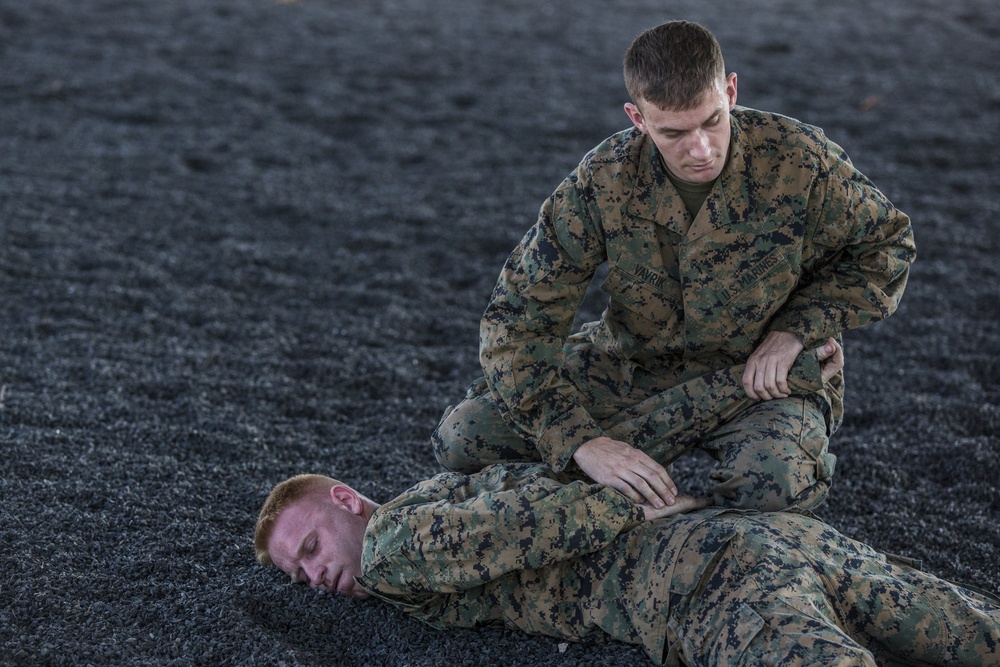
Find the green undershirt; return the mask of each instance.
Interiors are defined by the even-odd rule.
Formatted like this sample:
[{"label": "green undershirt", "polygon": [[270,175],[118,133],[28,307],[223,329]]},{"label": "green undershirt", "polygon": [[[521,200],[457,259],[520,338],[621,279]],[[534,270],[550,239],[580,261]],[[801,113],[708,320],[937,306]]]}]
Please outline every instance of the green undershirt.
[{"label": "green undershirt", "polygon": [[666,170],[668,177],[683,201],[692,219],[696,218],[708,195],[714,186],[716,179],[705,183],[691,183],[678,178],[667,169]]}]

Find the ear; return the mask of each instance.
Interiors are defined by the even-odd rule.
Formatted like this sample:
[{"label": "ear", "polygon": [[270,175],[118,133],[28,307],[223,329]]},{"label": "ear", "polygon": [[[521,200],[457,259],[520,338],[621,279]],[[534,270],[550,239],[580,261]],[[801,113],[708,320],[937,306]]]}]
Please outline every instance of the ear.
[{"label": "ear", "polygon": [[342,484],[331,487],[330,492],[331,499],[335,506],[346,510],[353,514],[361,514],[363,510],[363,504],[358,493],[348,486]]},{"label": "ear", "polygon": [[631,102],[624,105],[625,112],[636,128],[640,130],[644,134],[648,134],[648,132],[643,115],[637,106]]},{"label": "ear", "polygon": [[729,109],[731,112],[736,105],[737,95],[737,74],[734,72],[727,77],[725,91],[729,104]]}]

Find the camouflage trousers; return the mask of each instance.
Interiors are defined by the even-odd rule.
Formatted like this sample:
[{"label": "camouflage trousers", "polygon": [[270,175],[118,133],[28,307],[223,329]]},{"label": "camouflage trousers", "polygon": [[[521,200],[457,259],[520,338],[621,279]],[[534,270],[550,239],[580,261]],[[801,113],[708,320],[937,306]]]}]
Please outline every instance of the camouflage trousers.
[{"label": "camouflage trousers", "polygon": [[[825,499],[834,470],[835,456],[828,452],[829,433],[828,420],[818,402],[807,394],[757,403],[746,396],[741,384],[743,366],[736,366],[695,378],[625,407],[607,403],[587,407],[607,436],[643,450],[660,463],[668,465],[694,446],[708,452],[716,462],[711,474],[714,505],[774,512],[790,508],[814,509]],[[445,469],[470,474],[492,463],[516,461],[543,461],[540,451],[503,419],[484,377],[472,384],[463,403],[448,409],[431,438],[436,458]]]},{"label": "camouflage trousers", "polygon": [[886,667],[908,665],[1000,665],[1000,601],[897,562],[819,522],[793,513],[769,513],[737,519],[735,533],[690,594],[673,596],[668,626],[669,664],[708,665],[821,665]]}]

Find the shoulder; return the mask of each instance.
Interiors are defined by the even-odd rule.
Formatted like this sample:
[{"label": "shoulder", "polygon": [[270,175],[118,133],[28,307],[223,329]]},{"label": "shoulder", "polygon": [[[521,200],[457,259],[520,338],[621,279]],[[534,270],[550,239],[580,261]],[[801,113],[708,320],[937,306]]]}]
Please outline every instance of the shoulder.
[{"label": "shoulder", "polygon": [[423,505],[437,504],[442,507],[466,502],[484,494],[522,488],[533,484],[558,485],[564,482],[563,477],[555,474],[546,465],[535,462],[511,462],[489,466],[476,473],[441,472],[427,480],[419,482],[377,509],[375,515],[382,516]]},{"label": "shoulder", "polygon": [[743,149],[752,155],[763,157],[793,153],[797,153],[806,161],[814,161],[824,165],[839,161],[850,162],[846,152],[838,145],[829,139],[821,128],[781,114],[742,107],[736,107],[732,113],[734,136]]},{"label": "shoulder", "polygon": [[632,127],[613,134],[592,149],[585,155],[580,164],[583,169],[593,172],[611,169],[632,168],[641,159],[646,141],[646,136],[636,128]]},{"label": "shoulder", "polygon": [[610,136],[587,153],[581,161],[579,166],[568,180],[575,186],[593,188],[595,193],[606,192],[613,196],[629,189],[651,154],[650,143],[646,135],[633,127]]}]

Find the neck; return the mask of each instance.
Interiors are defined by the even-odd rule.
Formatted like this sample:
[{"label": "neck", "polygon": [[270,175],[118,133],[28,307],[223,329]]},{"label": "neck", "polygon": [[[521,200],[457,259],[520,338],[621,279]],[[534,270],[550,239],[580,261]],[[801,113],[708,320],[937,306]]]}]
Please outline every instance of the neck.
[{"label": "neck", "polygon": [[366,522],[370,521],[372,515],[377,508],[381,505],[364,496],[360,496],[362,503],[362,515]]}]

